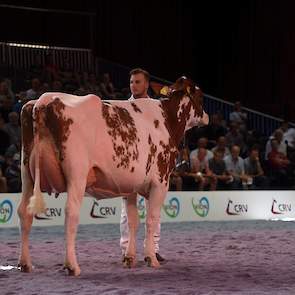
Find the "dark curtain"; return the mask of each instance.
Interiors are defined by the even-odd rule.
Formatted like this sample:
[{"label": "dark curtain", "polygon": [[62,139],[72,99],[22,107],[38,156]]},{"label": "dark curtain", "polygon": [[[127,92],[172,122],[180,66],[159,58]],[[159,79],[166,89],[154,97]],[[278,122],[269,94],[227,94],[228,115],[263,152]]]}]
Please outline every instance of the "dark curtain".
[{"label": "dark curtain", "polygon": [[207,92],[230,101],[240,100],[245,106],[294,121],[295,105],[294,96],[295,72],[295,20],[294,16],[295,6],[293,1],[263,1],[248,0],[250,1],[223,2],[216,5],[214,10],[206,9],[207,13],[202,22],[207,23],[207,27],[194,26],[194,43],[198,42],[196,37],[199,31],[205,43],[203,47],[196,51],[195,74]]},{"label": "dark curtain", "polygon": [[183,74],[193,75],[193,40],[192,36],[193,22],[193,12],[192,7],[186,7],[193,4],[184,4],[182,1],[172,0],[170,1],[103,1],[97,10],[97,47],[96,47],[98,55],[122,64],[132,67],[142,67],[150,71],[153,75],[173,80]]}]

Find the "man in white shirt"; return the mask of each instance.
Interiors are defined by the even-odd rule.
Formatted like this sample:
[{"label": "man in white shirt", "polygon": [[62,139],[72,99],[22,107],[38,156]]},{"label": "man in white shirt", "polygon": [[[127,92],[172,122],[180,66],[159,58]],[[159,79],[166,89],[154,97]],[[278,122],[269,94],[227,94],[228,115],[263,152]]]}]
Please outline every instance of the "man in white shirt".
[{"label": "man in white shirt", "polygon": [[268,160],[268,156],[272,149],[271,147],[271,143],[272,139],[276,139],[278,143],[278,151],[287,156],[287,144],[284,139],[284,134],[282,129],[276,129],[272,135],[269,138],[266,144],[265,151],[265,160]]},{"label": "man in white shirt", "polygon": [[204,148],[206,152],[206,157],[207,162],[211,159],[213,158],[213,152],[208,149],[207,150],[208,140],[206,137],[200,137],[198,141],[198,145],[197,149],[192,150],[190,154],[190,163],[192,167],[192,161],[198,157],[198,152],[200,148]]},{"label": "man in white shirt", "polygon": [[283,132],[283,141],[289,146],[287,147],[291,148],[293,152],[295,149],[295,128],[290,126],[288,121],[283,121],[279,129],[281,129]]},{"label": "man in white shirt", "polygon": [[[150,76],[148,72],[140,68],[136,68],[130,71],[130,86],[131,96],[128,100],[134,100],[140,98],[149,98],[148,94],[149,82]],[[122,207],[120,225],[120,231],[121,235],[120,242],[120,247],[122,251],[123,257],[123,263],[125,258],[125,253],[128,245],[129,233],[127,214],[127,199],[122,197]],[[159,262],[162,262],[166,260],[159,254],[160,226],[160,222],[156,228],[154,236],[154,240],[155,246],[156,257]]]},{"label": "man in white shirt", "polygon": [[249,178],[245,173],[244,164],[244,160],[239,156],[240,154],[240,147],[237,145],[233,145],[231,149],[231,155],[225,157],[224,159],[226,167],[226,169],[233,178],[233,180],[230,184],[231,189],[242,189],[244,183],[246,185]]}]

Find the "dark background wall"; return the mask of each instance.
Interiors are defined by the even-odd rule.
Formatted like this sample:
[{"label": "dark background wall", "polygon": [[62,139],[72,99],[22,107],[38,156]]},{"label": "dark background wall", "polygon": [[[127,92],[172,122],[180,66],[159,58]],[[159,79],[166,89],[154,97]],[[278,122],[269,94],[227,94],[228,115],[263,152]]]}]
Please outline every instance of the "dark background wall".
[{"label": "dark background wall", "polygon": [[174,80],[181,75],[185,74],[192,77],[206,93],[231,101],[240,100],[245,106],[289,119],[294,121],[295,105],[294,95],[295,75],[295,5],[293,1],[268,1],[264,0],[232,1],[196,1],[192,2],[172,0],[154,1],[106,1],[82,1],[70,2],[34,1],[6,1],[6,4],[96,13],[95,16],[52,12],[48,13],[17,10],[0,7],[0,41],[17,41],[43,43],[52,45],[93,48],[96,55],[115,62],[132,67],[140,66],[145,68],[154,75],[170,80]]}]

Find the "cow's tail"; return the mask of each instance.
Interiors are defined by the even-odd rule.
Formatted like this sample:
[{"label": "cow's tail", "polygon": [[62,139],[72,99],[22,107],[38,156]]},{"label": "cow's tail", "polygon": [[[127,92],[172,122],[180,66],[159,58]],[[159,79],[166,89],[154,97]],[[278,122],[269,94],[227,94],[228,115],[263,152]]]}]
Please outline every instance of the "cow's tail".
[{"label": "cow's tail", "polygon": [[[29,206],[28,204],[28,209],[31,214],[34,214],[45,213],[46,209],[46,205],[40,187],[40,148],[39,135],[38,128],[34,128],[34,138],[35,158],[35,166],[34,164],[35,170],[35,178],[34,183],[33,194],[30,199]],[[36,124],[36,120],[34,123]]]}]

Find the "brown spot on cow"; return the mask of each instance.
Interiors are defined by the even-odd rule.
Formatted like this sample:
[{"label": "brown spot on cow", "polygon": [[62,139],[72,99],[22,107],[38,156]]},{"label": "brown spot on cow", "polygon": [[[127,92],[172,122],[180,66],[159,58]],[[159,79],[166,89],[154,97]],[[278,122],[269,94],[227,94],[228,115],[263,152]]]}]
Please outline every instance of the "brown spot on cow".
[{"label": "brown spot on cow", "polygon": [[190,98],[186,103],[183,99],[186,94],[183,89],[177,89],[170,92],[169,95],[169,99],[163,99],[160,106],[164,120],[164,124],[168,131],[170,136],[168,143],[160,142],[160,146],[162,147],[162,151],[158,155],[157,163],[159,172],[160,182],[165,182],[167,185],[169,176],[172,170],[175,166],[175,162],[178,152],[177,148],[179,145],[183,137],[186,126],[186,124],[190,117],[190,112],[192,107],[194,107]]},{"label": "brown spot on cow", "polygon": [[175,166],[175,161],[178,154],[178,150],[177,150],[170,137],[168,145],[163,142],[164,141],[160,141],[160,146],[162,147],[162,151],[158,154],[157,164],[159,173],[160,181],[161,183],[165,182],[165,185],[167,185],[170,173]]},{"label": "brown spot on cow", "polygon": [[65,144],[70,134],[70,125],[73,124],[73,120],[70,118],[66,118],[63,113],[65,106],[59,98],[55,98],[54,101],[48,104],[46,110],[46,119],[45,123],[51,134],[55,143],[56,147],[58,147],[60,153],[59,157],[61,161],[65,159]]},{"label": "brown spot on cow", "polygon": [[158,165],[160,180],[162,182],[168,182],[168,178],[175,164],[175,160],[178,154],[177,149],[185,132],[187,122],[189,121],[192,114],[191,110],[194,110],[194,117],[202,117],[203,112],[202,103],[202,93],[191,80],[181,76],[168,90],[167,94],[168,98],[163,100],[162,98],[160,108],[162,109],[162,113],[164,120],[164,124],[168,131],[170,136],[168,144],[161,141],[160,144],[162,150],[158,155],[157,163]]},{"label": "brown spot on cow", "polygon": [[73,124],[73,120],[70,118],[66,118],[63,113],[65,106],[59,98],[55,98],[53,101],[46,105],[39,106],[34,110],[35,130],[38,132],[40,140],[41,139],[50,135],[52,138],[59,154],[58,156],[60,161],[63,161],[65,158],[65,151],[66,147],[65,144],[70,134],[70,125]]},{"label": "brown spot on cow", "polygon": [[102,106],[102,115],[106,122],[108,129],[108,133],[112,138],[113,148],[115,152],[113,159],[117,164],[117,168],[122,167],[126,169],[130,167],[130,161],[137,161],[139,156],[137,142],[139,142],[139,138],[137,136],[137,131],[134,120],[130,114],[125,108],[116,106],[111,106],[104,104]]},{"label": "brown spot on cow", "polygon": [[133,108],[135,112],[137,112],[142,113],[141,109],[138,107],[136,103],[132,102],[131,105]]},{"label": "brown spot on cow", "polygon": [[186,104],[185,104],[180,107],[181,99],[184,94],[180,92],[176,92],[172,94],[171,99],[166,99],[161,102],[162,114],[165,119],[164,124],[169,132],[170,135],[176,146],[179,145],[184,134],[186,123],[189,118],[190,114],[190,110],[193,104],[190,101]]},{"label": "brown spot on cow", "polygon": [[34,134],[38,133],[39,137],[39,139],[41,139],[47,136],[48,136],[48,131],[45,127],[46,105],[42,105],[35,108],[34,107],[33,113],[33,117],[34,125],[33,123],[34,129]]},{"label": "brown spot on cow", "polygon": [[154,120],[155,129],[156,128],[160,127],[159,126],[159,120],[155,119],[157,120]]},{"label": "brown spot on cow", "polygon": [[151,137],[150,133],[148,139],[148,143],[150,147],[150,148],[147,161],[146,168],[146,175],[148,174],[154,161],[157,150],[157,147],[153,142],[151,138]]},{"label": "brown spot on cow", "polygon": [[184,95],[187,95],[190,99],[194,107],[195,112],[195,116],[202,117],[203,113],[203,95],[202,91],[198,88],[192,80],[187,78],[183,76],[183,77],[179,78],[173,85],[169,87],[169,94],[171,95],[167,95],[170,97],[173,92],[181,92],[183,96]]},{"label": "brown spot on cow", "polygon": [[25,105],[22,109],[21,116],[22,137],[23,149],[23,165],[27,165],[29,161],[30,154],[32,150],[34,138],[33,129],[33,119],[32,114],[34,104],[30,103]]}]

